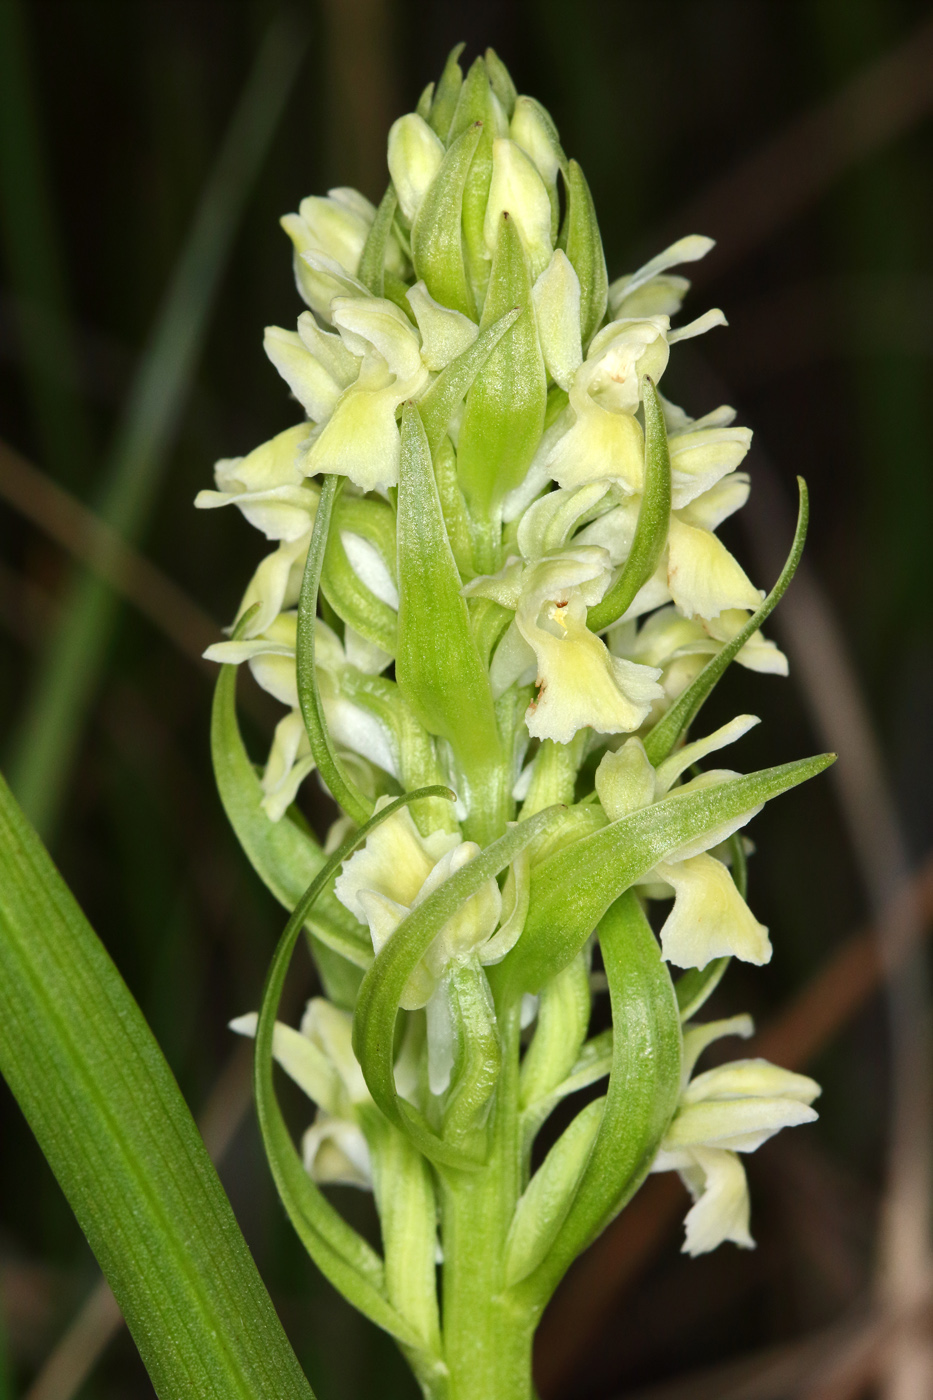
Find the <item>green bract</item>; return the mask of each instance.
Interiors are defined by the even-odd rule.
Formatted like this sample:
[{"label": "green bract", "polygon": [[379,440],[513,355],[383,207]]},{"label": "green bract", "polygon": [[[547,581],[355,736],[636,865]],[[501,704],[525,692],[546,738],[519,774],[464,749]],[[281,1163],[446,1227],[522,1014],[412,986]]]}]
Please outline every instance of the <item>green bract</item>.
[{"label": "green bract", "polygon": [[[235,505],[273,544],[247,588],[232,637],[207,653],[219,662],[248,663],[257,682],[285,706],[264,771],[253,771],[236,726],[232,668],[222,670],[214,719],[214,757],[223,802],[249,859],[291,914],[258,1021],[257,1096],[266,1144],[281,1195],[309,1252],[338,1290],[397,1338],[428,1396],[530,1397],[531,1334],[560,1276],[654,1170],[678,1169],[697,1201],[686,1222],[689,1252],[751,1241],[740,1157],[781,1126],[809,1120],[816,1085],[755,1061],[691,1077],[697,1056],[722,1030],[688,1026],[734,957],[764,964],[772,944],[746,903],[742,829],[766,802],[827,766],[827,755],[747,775],[702,764],[757,722],[745,714],[710,734],[687,734],[728,663],[784,676],[787,661],[759,630],[794,574],[807,524],[806,490],[788,565],[767,599],[717,538],[717,527],[747,500],[749,435],[726,406],[693,419],[660,389],[672,345],[725,323],[719,310],[672,329],[689,283],[670,269],[706,255],[711,240],[692,234],[610,286],[591,191],[542,106],[516,89],[491,50],[463,73],[455,49],[440,80],[388,134],[389,189],[377,209],[352,189],[310,198],[283,221],[294,246],[297,287],[308,306],[293,331],[269,328],[266,350],[306,416],[245,458],[224,461],[199,506]],[[273,1024],[285,966],[304,926],[328,996],[312,1000],[299,1030]],[[330,1181],[373,1189],[383,1228],[381,1257],[347,1227],[317,1188]],[[274,1103],[273,1056],[317,1105],[299,1157]],[[314,770],[344,812],[322,852],[293,804]],[[606,977],[613,1026],[588,1038],[599,960]],[[569,1128],[533,1149],[556,1104],[581,1093]],[[257,1034],[255,1015],[234,1028]]]}]

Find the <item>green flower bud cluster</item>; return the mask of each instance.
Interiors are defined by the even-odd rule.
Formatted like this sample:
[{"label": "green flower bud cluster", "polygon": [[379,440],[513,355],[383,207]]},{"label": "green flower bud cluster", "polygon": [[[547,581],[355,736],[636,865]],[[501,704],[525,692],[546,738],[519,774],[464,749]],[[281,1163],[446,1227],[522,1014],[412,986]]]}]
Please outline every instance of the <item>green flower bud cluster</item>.
[{"label": "green flower bud cluster", "polygon": [[[691,235],[610,285],[592,199],[580,167],[565,156],[549,113],[516,88],[492,50],[463,73],[455,49],[440,79],[388,133],[388,189],[378,208],[350,188],[307,199],[284,220],[305,310],[293,330],[268,328],[265,350],[301,408],[303,419],[245,457],[220,462],[199,507],[234,505],[275,545],[249,582],[231,637],[207,652],[225,665],[215,709],[214,752],[221,795],[240,840],[263,879],[290,909],[314,875],[316,903],[302,910],[328,998],[312,1001],[300,1031],[277,1024],[270,1052],[317,1104],[299,1183],[269,1154],[296,1226],[323,1271],[360,1309],[397,1337],[428,1395],[529,1396],[532,1330],[562,1273],[654,1170],[679,1170],[694,1196],[684,1248],[696,1254],[728,1239],[749,1246],[747,1189],[739,1157],[783,1126],[811,1120],[815,1083],[754,1060],[690,1077],[698,1055],[718,1035],[748,1033],[748,1018],[685,1029],[734,957],[762,965],[772,946],[745,901],[743,827],[770,799],[826,766],[826,756],[748,775],[697,766],[758,722],[747,714],[689,743],[686,732],[729,662],[783,676],[787,661],[759,630],[793,573],[806,529],[806,495],[791,560],[766,599],[715,534],[750,491],[741,465],[752,436],[725,406],[694,420],[659,392],[672,345],[725,323],[719,310],[672,329],[689,283],[672,269],[706,255],[712,241]],[[286,707],[260,779],[245,755],[233,711],[233,666],[246,661],[258,683]],[[376,1257],[316,1190],[314,1181],[372,1186],[380,1212],[384,1254]],[[293,803],[314,771],[345,812],[321,851]],[[585,1104],[532,1174],[532,1146],[558,1102],[587,1090]],[[594,995],[607,984],[613,1029],[587,1039]],[[644,913],[649,902],[673,900],[656,937]]]}]

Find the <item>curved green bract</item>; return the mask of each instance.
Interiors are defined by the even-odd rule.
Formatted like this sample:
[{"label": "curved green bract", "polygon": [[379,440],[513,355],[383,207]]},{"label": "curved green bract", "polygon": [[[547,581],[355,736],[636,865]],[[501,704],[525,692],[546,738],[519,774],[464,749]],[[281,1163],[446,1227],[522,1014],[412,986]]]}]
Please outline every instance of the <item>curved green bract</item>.
[{"label": "curved green bract", "polygon": [[522,313],[521,308],[515,306],[482,330],[475,341],[443,370],[418,403],[418,407],[433,459],[436,455],[446,434],[454,410],[467,393],[501,339]]},{"label": "curved green bract", "polygon": [[577,841],[542,862],[532,873],[530,909],[522,938],[493,973],[494,992],[514,999],[526,992],[536,992],[577,954],[612,902],[666,856],[817,774],[834,761],[834,755],[826,754],[727,780],[698,790],[675,791],[667,797]]},{"label": "curved green bract", "polygon": [[376,957],[361,986],[354,1021],[354,1048],[373,1098],[387,1118],[405,1131],[423,1154],[439,1165],[474,1171],[483,1159],[446,1141],[429,1127],[420,1113],[398,1095],[394,1072],[394,1036],[400,1001],[409,978],[443,926],[482,885],[505,869],[544,829],[560,809],[551,807],[511,829],[450,877],[403,919]]},{"label": "curved green bract", "polygon": [[438,172],[426,193],[412,229],[411,240],[413,261],[418,278],[423,279],[430,293],[439,303],[476,320],[476,306],[465,268],[462,229],[462,212],[465,186],[472,161],[482,134],[482,124],[476,123],[462,133],[447,152]]},{"label": "curved green bract", "polygon": [[[243,742],[235,710],[236,667],[227,664],[220,669],[212,707],[211,746],[214,773],[223,808],[239,842],[260,879],[286,909],[291,912],[312,879],[321,871],[326,859],[314,837],[286,816],[273,823],[261,807],[263,792]],[[324,889],[306,923],[314,941],[314,951],[329,991],[341,1005],[353,1005],[360,972],[373,962],[370,941],[360,936],[359,926],[336,899],[331,889]],[[327,957],[328,950],[340,956],[337,960]]]},{"label": "curved green bract", "polygon": [[432,128],[442,141],[447,142],[451,122],[463,81],[463,75],[458,60],[466,44],[462,42],[454,46],[447,58],[445,66],[425,116]]},{"label": "curved green bract", "polygon": [[320,774],[334,798],[358,825],[367,821],[374,805],[359,789],[346,772],[331,742],[317,681],[314,661],[316,613],[320,581],[334,504],[344,482],[344,477],[329,475],[324,477],[305,568],[298,605],[296,659],[297,686],[300,706],[313,755]]},{"label": "curved green bract", "polygon": [[791,549],[780,576],[771,591],[743,628],[707,664],[691,684],[645,737],[644,746],[650,760],[656,766],[670,753],[696,717],[705,701],[731,662],[762,625],[781,599],[795,573],[804,549],[809,517],[809,498],[805,480],[798,476],[799,500],[798,520]]},{"label": "curved green bract", "polygon": [[570,160],[565,176],[568,206],[561,242],[580,282],[581,300],[580,314],[582,347],[585,353],[592,338],[602,323],[608,304],[608,277],[600,232],[591,193],[580,166],[575,160]]},{"label": "curved green bract", "polygon": [[661,959],[658,943],[633,891],[629,891],[613,904],[601,920],[598,931],[610,992],[613,1028],[613,1048],[608,1090],[599,1129],[570,1209],[543,1263],[520,1287],[542,1307],[570,1264],[598,1235],[631,1198],[647,1174],[677,1106],[680,1090],[682,1047],[679,1013],[669,973]]},{"label": "curved green bract", "polygon": [[260,1130],[279,1196],[303,1244],[326,1277],[356,1308],[406,1346],[420,1351],[422,1339],[387,1300],[382,1260],[329,1203],[306,1172],[286,1126],[274,1091],[272,1050],[275,1021],[290,960],[302,928],[315,903],[345,861],[367,838],[369,833],[403,807],[426,797],[453,796],[446,787],[437,786],[410,793],[389,803],[341,845],[324,866],[298,902],[276,948],[265,985],[256,1034],[254,1086]]},{"label": "curved green bract", "polygon": [[358,575],[350,563],[343,538],[343,532],[359,535],[379,553],[393,582],[395,571],[395,518],[391,507],[381,502],[355,497],[340,496],[336,502],[322,565],[320,586],[325,598],[340,618],[359,634],[392,656],[396,652],[397,614],[395,608],[374,594]]},{"label": "curved green bract", "polygon": [[[458,475],[467,504],[477,521],[490,520],[506,495],[523,481],[542,436],[547,397],[547,378],[532,299],[532,279],[520,235],[513,218],[504,212],[500,220],[481,323],[484,330],[517,306],[522,313],[496,347],[469,390],[458,440]],[[499,559],[491,559],[482,565],[491,571],[499,567]]]},{"label": "curved green bract", "polygon": [[[474,785],[502,759],[488,674],[481,661],[472,633],[466,603],[460,592],[460,578],[447,538],[426,436],[416,405],[406,404],[402,421],[400,477],[397,502],[399,603],[396,672],[398,684],[413,713],[426,730],[449,741],[460,765]],[[483,831],[477,839],[488,839],[489,833]]]},{"label": "curved green bract", "polygon": [[286,1338],[178,1086],[132,995],[6,786],[0,778],[0,1066],[112,1288],[158,1394],[168,1400],[312,1400],[312,1394]]},{"label": "curved green bract", "polygon": [[360,280],[377,298],[385,295],[385,255],[389,235],[398,205],[395,189],[390,183],[380,204],[364,245],[357,274]]},{"label": "curved green bract", "polygon": [[587,625],[593,633],[606,629],[624,615],[642,587],[652,576],[667,542],[671,505],[671,465],[662,407],[655,386],[647,376],[644,381],[645,451],[645,475],[644,490],[631,550],[619,577],[601,601],[587,610]]}]

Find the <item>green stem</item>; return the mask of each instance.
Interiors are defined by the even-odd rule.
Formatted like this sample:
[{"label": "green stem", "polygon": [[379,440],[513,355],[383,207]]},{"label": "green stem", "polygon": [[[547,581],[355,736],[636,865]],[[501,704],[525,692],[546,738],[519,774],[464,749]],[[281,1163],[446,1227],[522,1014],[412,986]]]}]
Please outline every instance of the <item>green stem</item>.
[{"label": "green stem", "polygon": [[441,1220],[443,1251],[443,1319],[444,1353],[449,1372],[449,1400],[532,1400],[531,1347],[537,1317],[505,1290],[503,1247],[522,1185],[518,1105],[519,1009],[517,1005],[499,1017],[503,1044],[503,1067],[498,1086],[489,1160],[480,1172],[443,1171],[441,1186]]}]

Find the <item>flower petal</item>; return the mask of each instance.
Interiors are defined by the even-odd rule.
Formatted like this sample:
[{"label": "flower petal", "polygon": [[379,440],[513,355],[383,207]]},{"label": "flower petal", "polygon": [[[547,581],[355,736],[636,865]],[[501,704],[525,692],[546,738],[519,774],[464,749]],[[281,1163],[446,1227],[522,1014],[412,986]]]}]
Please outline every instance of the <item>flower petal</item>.
[{"label": "flower petal", "polygon": [[656,873],[676,890],[674,906],[661,931],[662,957],[679,967],[703,967],[714,958],[731,955],[757,965],[768,963],[772,952],[766,928],[756,920],[738,890],[727,867],[712,856],[702,854],[674,863],[660,863]]}]

